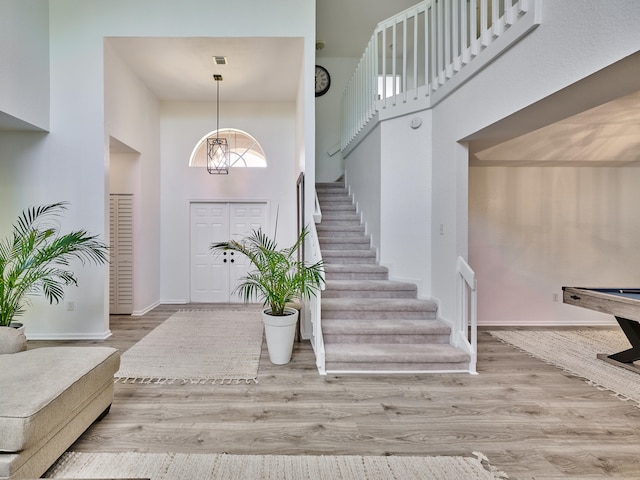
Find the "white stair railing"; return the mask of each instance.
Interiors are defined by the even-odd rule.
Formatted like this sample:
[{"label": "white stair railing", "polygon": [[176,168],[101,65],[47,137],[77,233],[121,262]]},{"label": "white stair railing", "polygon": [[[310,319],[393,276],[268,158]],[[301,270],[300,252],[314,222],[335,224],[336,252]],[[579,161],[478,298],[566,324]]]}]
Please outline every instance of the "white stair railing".
[{"label": "white stair railing", "polygon": [[471,356],[469,366],[469,372],[473,374],[477,373],[476,369],[477,359],[477,282],[475,273],[468,264],[462,257],[458,257],[457,264],[457,279],[458,283],[457,288],[459,316],[455,326],[456,330],[455,335],[453,340],[454,346],[466,349]]},{"label": "white stair railing", "polygon": [[359,134],[376,115],[385,116],[402,115],[432,107],[469,79],[540,23],[540,0],[426,0],[378,24],[355,71],[348,83],[342,98],[342,117],[341,150],[346,151]]},{"label": "white stair railing", "polygon": [[[311,329],[311,333],[310,340],[315,354],[318,371],[321,375],[326,375],[325,364],[325,351],[322,331],[321,314],[321,296],[322,292],[318,291],[316,296],[311,298],[309,305]],[[321,261],[322,257],[317,230],[315,224],[320,222],[321,218],[321,213],[318,200],[316,194],[314,213],[314,222],[309,223],[309,234],[307,238],[306,249],[305,251],[307,256],[305,260],[312,264]],[[322,290],[325,288],[323,283]]]}]

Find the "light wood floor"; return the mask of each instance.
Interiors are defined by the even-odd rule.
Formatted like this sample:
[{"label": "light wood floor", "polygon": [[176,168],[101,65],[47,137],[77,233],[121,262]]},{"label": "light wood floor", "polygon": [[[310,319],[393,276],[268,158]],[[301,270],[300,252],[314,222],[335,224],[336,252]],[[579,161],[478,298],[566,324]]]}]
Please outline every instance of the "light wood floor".
[{"label": "light wood floor", "polygon": [[[297,343],[291,364],[282,367],[270,364],[264,345],[257,384],[201,386],[185,385],[115,385],[115,398],[110,414],[87,431],[70,450],[90,452],[176,452],[250,454],[272,454],[447,455],[470,455],[475,451],[486,454],[493,465],[506,472],[510,479],[600,479],[611,478],[640,479],[640,407],[616,398],[512,348],[483,332],[479,334],[478,376],[459,374],[388,376],[318,376],[309,342]],[[113,336],[104,342],[54,342],[63,343],[105,344],[126,350],[174,312],[179,306],[161,306],[142,317],[114,316],[110,319]],[[49,345],[53,342],[30,342],[29,349]]]}]

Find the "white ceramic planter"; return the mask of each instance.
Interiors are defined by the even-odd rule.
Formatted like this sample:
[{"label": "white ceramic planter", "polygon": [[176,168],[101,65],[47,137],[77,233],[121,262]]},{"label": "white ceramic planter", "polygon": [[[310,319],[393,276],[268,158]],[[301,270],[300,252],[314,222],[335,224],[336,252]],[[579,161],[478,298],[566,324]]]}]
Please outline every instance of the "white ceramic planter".
[{"label": "white ceramic planter", "polygon": [[262,312],[262,316],[265,329],[265,333],[270,360],[273,364],[280,365],[289,363],[291,359],[299,312],[295,309],[286,307],[285,311],[288,315],[280,316],[273,316],[269,314],[271,310],[267,309]]},{"label": "white ceramic planter", "polygon": [[12,327],[0,327],[0,355],[5,354],[16,353],[27,349],[27,341],[23,331]]},{"label": "white ceramic planter", "polygon": [[9,326],[12,328],[14,328],[23,333],[24,333],[25,329],[25,325],[23,323],[19,322],[11,322]]}]

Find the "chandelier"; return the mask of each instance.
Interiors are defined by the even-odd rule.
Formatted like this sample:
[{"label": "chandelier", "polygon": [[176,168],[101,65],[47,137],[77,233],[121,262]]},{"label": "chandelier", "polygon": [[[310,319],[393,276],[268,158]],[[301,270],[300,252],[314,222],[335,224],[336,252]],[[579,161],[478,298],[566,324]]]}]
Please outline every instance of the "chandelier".
[{"label": "chandelier", "polygon": [[213,77],[217,85],[216,117],[217,125],[215,137],[211,137],[207,138],[207,170],[209,174],[228,174],[229,172],[230,161],[229,146],[226,138],[219,138],[219,108],[220,104],[219,99],[219,91],[220,81],[223,80],[222,75],[214,74]]}]

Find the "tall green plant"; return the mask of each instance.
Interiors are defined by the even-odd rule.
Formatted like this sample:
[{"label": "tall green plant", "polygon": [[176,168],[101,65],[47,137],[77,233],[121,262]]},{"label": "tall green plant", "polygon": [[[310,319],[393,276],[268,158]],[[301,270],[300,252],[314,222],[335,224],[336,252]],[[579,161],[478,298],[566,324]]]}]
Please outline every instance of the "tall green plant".
[{"label": "tall green plant", "polygon": [[285,307],[287,303],[297,299],[303,300],[315,295],[324,282],[322,261],[309,265],[296,259],[296,252],[303,244],[308,234],[308,230],[305,226],[294,245],[288,248],[278,249],[276,242],[263,233],[261,229],[253,230],[250,235],[239,241],[233,240],[225,242],[214,243],[210,247],[212,251],[233,251],[245,255],[255,270],[250,270],[235,289],[243,298],[246,303],[257,298],[263,298],[265,306],[269,305],[272,316],[285,316]]},{"label": "tall green plant", "polygon": [[84,263],[102,264],[108,261],[108,247],[84,230],[79,230],[61,235],[55,218],[67,209],[66,201],[25,209],[13,226],[13,234],[0,241],[0,326],[8,326],[15,317],[23,314],[29,302],[29,295],[42,293],[50,303],[59,303],[64,296],[64,286],[77,285],[76,275],[67,267],[74,258]]}]

